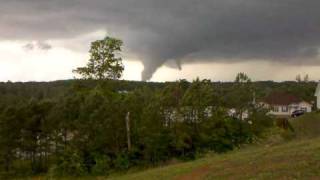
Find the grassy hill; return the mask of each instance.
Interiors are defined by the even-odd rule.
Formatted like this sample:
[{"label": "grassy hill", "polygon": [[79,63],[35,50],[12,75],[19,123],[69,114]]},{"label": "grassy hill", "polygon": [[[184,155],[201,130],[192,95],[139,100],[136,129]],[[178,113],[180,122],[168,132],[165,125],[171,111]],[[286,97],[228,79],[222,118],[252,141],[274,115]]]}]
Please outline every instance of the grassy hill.
[{"label": "grassy hill", "polygon": [[148,179],[152,180],[165,179],[175,179],[179,180],[196,179],[315,179],[320,178],[320,138],[314,138],[316,139],[304,140],[297,140],[284,144],[271,147],[266,146],[256,147],[252,147],[222,155],[209,155],[208,157],[192,162],[184,163],[160,168],[149,170],[143,172],[116,177],[112,177],[109,179],[122,180],[137,180]]},{"label": "grassy hill", "polygon": [[116,176],[110,177],[110,179],[119,180],[138,180],[149,179],[147,180],[170,179],[184,180],[193,179],[320,179],[320,173],[320,113],[310,113],[295,119],[291,119],[290,122],[295,130],[295,139],[291,141],[272,146],[270,145],[260,145],[252,146],[236,151],[221,155],[217,155],[211,154],[204,158],[192,162],[184,163],[148,170],[142,172],[129,174],[121,176]]},{"label": "grassy hill", "polygon": [[319,137],[320,135],[320,113],[318,112],[313,112],[315,113],[310,113],[303,116],[301,116],[298,118],[294,118],[290,120],[290,124],[292,125],[295,130],[295,134],[297,138],[308,138]]}]

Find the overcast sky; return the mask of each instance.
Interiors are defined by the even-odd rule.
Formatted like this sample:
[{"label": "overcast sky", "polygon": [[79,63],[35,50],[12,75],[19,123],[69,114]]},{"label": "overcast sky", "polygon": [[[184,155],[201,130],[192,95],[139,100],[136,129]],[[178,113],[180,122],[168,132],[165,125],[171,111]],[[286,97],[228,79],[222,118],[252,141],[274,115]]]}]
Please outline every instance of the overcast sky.
[{"label": "overcast sky", "polygon": [[90,42],[108,35],[122,39],[125,44],[123,55],[125,67],[124,79],[135,80],[170,81],[185,78],[191,80],[197,77],[204,78],[209,78],[215,81],[228,81],[233,80],[237,72],[247,72],[253,80],[293,80],[297,74],[308,74],[314,80],[320,80],[320,60],[319,56],[320,38],[320,0],[177,0],[50,0],[0,0],[0,81],[46,81],[73,78],[72,69],[85,64],[88,58],[88,51]]}]

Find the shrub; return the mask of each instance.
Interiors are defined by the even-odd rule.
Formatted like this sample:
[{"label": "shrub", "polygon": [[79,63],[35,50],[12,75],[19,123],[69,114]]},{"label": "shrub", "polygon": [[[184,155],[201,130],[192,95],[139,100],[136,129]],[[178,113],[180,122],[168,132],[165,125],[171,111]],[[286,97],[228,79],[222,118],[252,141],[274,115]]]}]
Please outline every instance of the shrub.
[{"label": "shrub", "polygon": [[102,155],[98,154],[94,156],[95,164],[92,169],[91,172],[94,175],[103,175],[108,174],[108,173],[110,170],[111,161],[109,157],[105,155]]},{"label": "shrub", "polygon": [[78,176],[85,175],[86,173],[86,169],[83,163],[83,161],[81,157],[77,151],[71,151],[70,149],[68,150],[67,150],[61,155],[56,164],[56,166],[53,166],[50,170],[50,175],[57,176]]},{"label": "shrub", "polygon": [[125,153],[120,153],[120,155],[119,153],[114,161],[115,168],[119,170],[125,170],[129,169],[130,165],[129,158],[127,154]]}]

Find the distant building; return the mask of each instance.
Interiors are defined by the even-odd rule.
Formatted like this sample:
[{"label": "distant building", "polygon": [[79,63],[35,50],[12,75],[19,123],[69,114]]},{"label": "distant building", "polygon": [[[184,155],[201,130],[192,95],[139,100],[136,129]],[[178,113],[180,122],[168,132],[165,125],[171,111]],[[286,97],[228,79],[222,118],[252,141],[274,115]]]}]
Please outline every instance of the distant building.
[{"label": "distant building", "polygon": [[228,116],[240,119],[245,120],[249,118],[249,114],[248,110],[244,110],[246,111],[242,112],[241,116],[240,114],[237,114],[237,110],[234,108],[232,108],[227,111],[228,115]]},{"label": "distant building", "polygon": [[130,92],[126,90],[118,90],[118,93],[121,94],[128,94]]},{"label": "distant building", "polygon": [[286,93],[278,92],[274,92],[269,95],[262,100],[261,104],[266,108],[270,109],[269,114],[277,116],[285,116],[283,117],[291,116],[292,112],[296,110],[302,110],[306,112],[311,112],[312,110],[312,104],[297,97]]},{"label": "distant building", "polygon": [[320,80],[319,82],[316,89],[315,94],[315,95],[317,99],[316,101],[318,101],[316,103],[317,109],[320,109]]}]

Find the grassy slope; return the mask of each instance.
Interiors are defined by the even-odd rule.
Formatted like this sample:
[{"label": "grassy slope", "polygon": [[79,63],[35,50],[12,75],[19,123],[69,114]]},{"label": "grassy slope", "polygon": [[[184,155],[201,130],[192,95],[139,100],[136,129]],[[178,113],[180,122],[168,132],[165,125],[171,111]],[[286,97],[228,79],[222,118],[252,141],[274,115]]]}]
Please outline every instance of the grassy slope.
[{"label": "grassy slope", "polygon": [[298,118],[295,118],[290,120],[290,123],[293,127],[298,138],[308,138],[319,137],[320,135],[320,113],[311,113],[307,114]]},{"label": "grassy slope", "polygon": [[143,172],[116,177],[112,177],[109,179],[122,180],[139,180],[148,179],[152,180],[163,179],[179,179],[183,180],[190,179],[314,179],[320,179],[320,114],[315,113],[311,113],[296,119],[289,120],[294,128],[295,128],[298,139],[294,140],[290,142],[274,146],[253,146],[237,151],[222,155],[212,155],[202,159],[197,160],[193,162],[185,163],[154,169],[143,171]]},{"label": "grassy slope", "polygon": [[149,170],[134,174],[130,174],[118,177],[110,178],[113,179],[125,180],[162,179],[240,179],[276,179],[301,179],[320,178],[320,138],[317,138],[309,140],[298,140],[288,143],[272,147],[250,147],[236,152],[232,152],[224,155],[218,155],[209,157],[192,162],[179,164],[166,167]]}]

